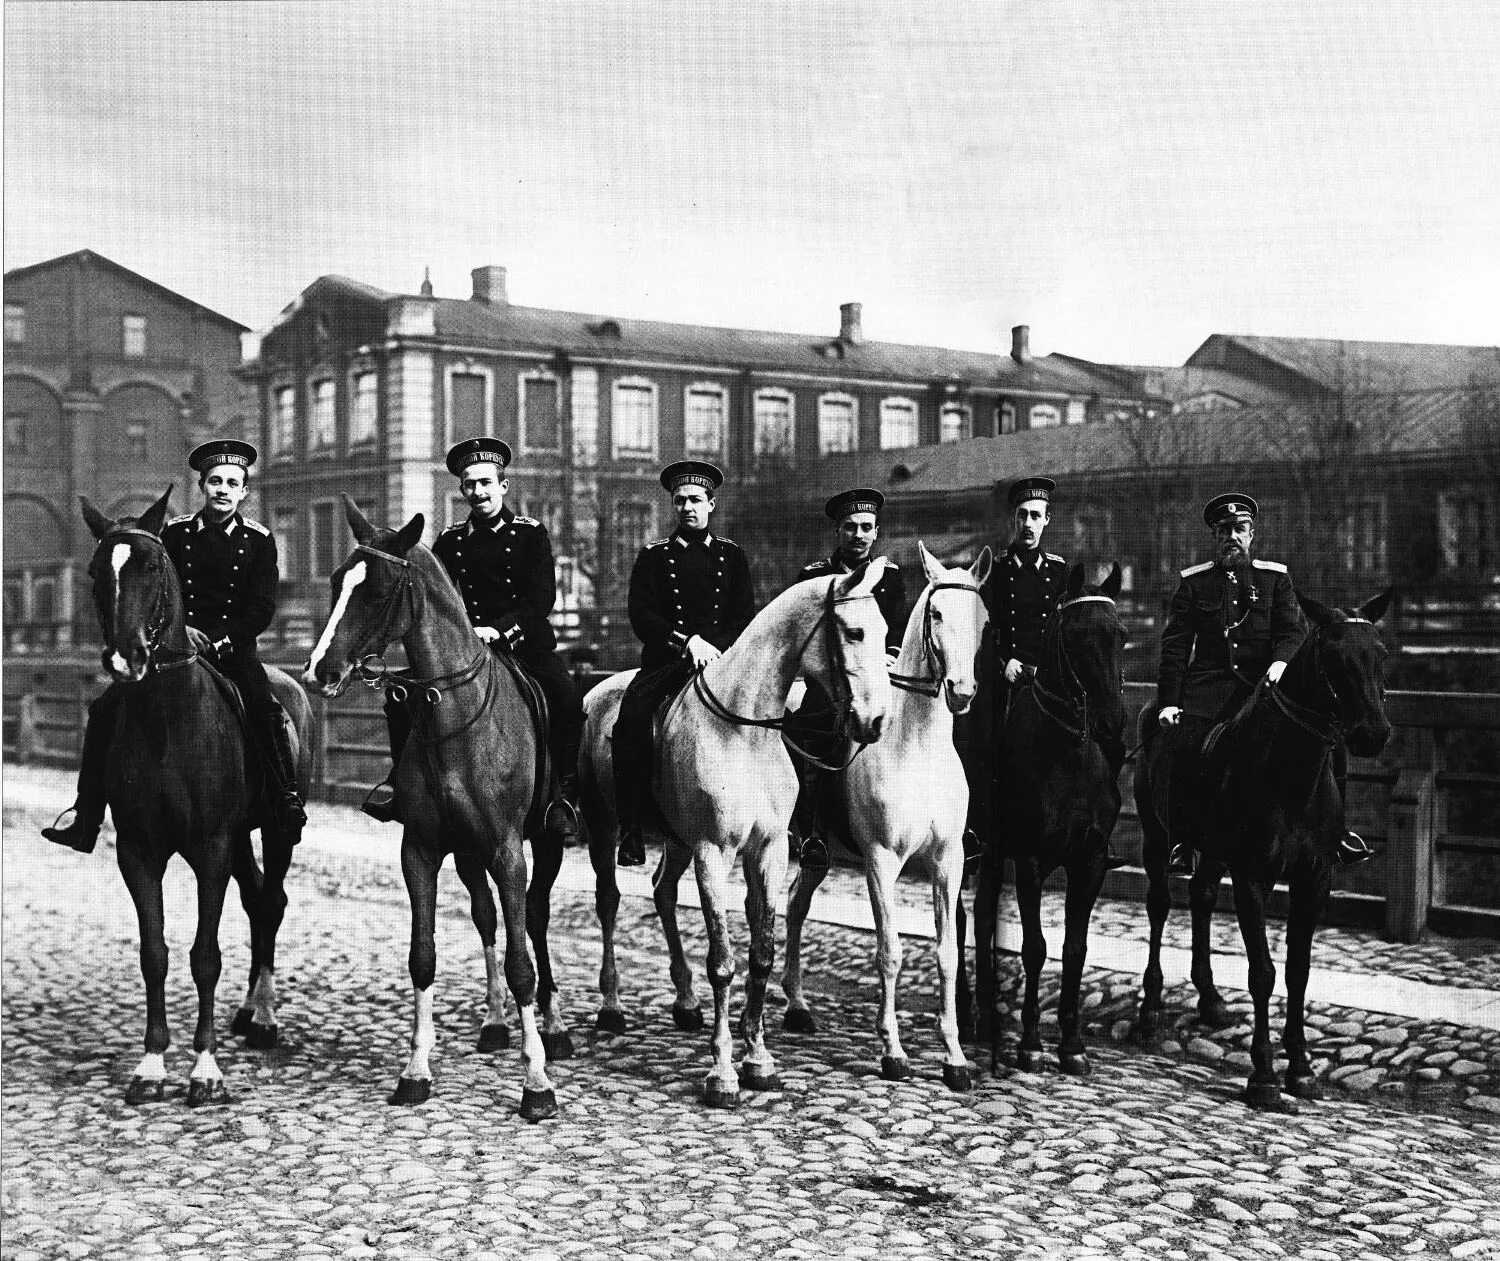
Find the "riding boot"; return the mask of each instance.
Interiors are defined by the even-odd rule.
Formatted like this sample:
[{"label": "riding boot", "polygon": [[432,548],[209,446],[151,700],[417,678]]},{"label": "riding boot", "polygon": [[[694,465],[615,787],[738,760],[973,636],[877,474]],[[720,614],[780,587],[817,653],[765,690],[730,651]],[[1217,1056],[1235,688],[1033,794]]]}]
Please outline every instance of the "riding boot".
[{"label": "riding boot", "polygon": [[302,829],[306,826],[307,816],[298,789],[296,760],[292,747],[288,721],[280,707],[261,711],[255,723],[262,755],[262,763],[269,780],[268,786],[276,827],[295,844],[300,843]]},{"label": "riding boot", "polygon": [[799,840],[797,855],[800,866],[807,870],[826,871],[830,865],[830,854],[826,843],[821,835],[820,806],[820,788],[816,771],[798,760],[799,791],[794,807],[792,826]]},{"label": "riding boot", "polygon": [[618,822],[618,842],[617,865],[621,867],[643,866],[646,860],[642,819],[646,786],[641,781],[650,775],[649,745],[644,768],[637,764],[642,761],[628,730],[622,732],[618,723],[612,738],[612,757],[615,803]]},{"label": "riding boot", "polygon": [[400,822],[393,778],[411,728],[411,719],[406,706],[388,697],[384,706],[384,711],[392,753],[391,770],[387,777],[373,787],[361,804],[360,810],[368,816],[380,822]]},{"label": "riding boot", "polygon": [[966,877],[979,869],[984,853],[984,846],[975,830],[971,827],[965,829],[962,837],[963,859],[963,872]]},{"label": "riding boot", "polygon": [[[1351,866],[1367,861],[1375,856],[1375,849],[1356,832],[1346,827],[1337,845],[1336,858],[1340,866]],[[1343,814],[1347,790],[1347,751],[1340,741],[1334,747],[1332,755],[1332,769]]]},{"label": "riding boot", "polygon": [[[75,804],[60,814],[54,824],[40,830],[47,840],[89,854],[95,847],[106,809],[106,788],[105,781],[108,751],[122,694],[119,685],[112,685],[90,705],[81,751]],[[64,825],[63,818],[71,812],[74,818]]]},{"label": "riding boot", "polygon": [[556,753],[557,775],[557,794],[548,807],[544,825],[546,830],[566,844],[578,836],[578,817],[576,804],[578,799],[577,750],[576,745],[570,752],[562,748]]}]

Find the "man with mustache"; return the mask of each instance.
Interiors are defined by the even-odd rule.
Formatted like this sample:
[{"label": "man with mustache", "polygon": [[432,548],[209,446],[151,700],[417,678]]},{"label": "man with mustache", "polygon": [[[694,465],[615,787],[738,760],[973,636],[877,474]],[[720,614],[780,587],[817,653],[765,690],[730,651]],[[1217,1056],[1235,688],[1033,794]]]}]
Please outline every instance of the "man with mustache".
[{"label": "man with mustache", "polygon": [[[1215,496],[1205,507],[1203,517],[1215,540],[1215,559],[1184,569],[1162,635],[1158,689],[1159,723],[1176,737],[1174,758],[1188,757],[1201,766],[1199,751],[1211,727],[1236,713],[1262,678],[1275,685],[1307,633],[1286,565],[1251,557],[1258,509],[1255,499],[1238,491]],[[1338,860],[1347,864],[1365,860],[1374,854],[1366,842],[1351,830],[1340,843]],[[1168,870],[1192,872],[1192,838],[1178,834],[1175,838]],[[1335,773],[1343,799],[1346,757],[1341,744],[1336,748]]]}]

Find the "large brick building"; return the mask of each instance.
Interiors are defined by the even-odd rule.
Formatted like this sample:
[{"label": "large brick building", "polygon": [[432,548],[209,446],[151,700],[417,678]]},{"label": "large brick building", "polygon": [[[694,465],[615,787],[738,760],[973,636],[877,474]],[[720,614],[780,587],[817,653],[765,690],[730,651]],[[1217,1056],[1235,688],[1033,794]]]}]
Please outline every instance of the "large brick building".
[{"label": "large brick building", "polygon": [[6,647],[14,651],[68,646],[95,633],[85,571],[94,542],[80,516],[77,497],[85,494],[110,515],[138,512],[175,480],[177,505],[186,508],[196,492],[184,483],[187,451],[219,426],[241,423],[241,386],[232,374],[241,357],[242,325],[88,249],[6,272],[4,299],[4,603]]},{"label": "large brick building", "polygon": [[817,336],[695,326],[523,307],[508,301],[504,268],[480,267],[467,298],[391,293],[332,275],[312,283],[259,338],[259,351],[240,371],[258,396],[264,513],[283,544],[283,597],[279,631],[287,647],[307,641],[327,609],[326,577],[349,549],[337,495],[346,491],[374,519],[397,524],[422,511],[429,534],[467,513],[441,458],[456,439],[480,433],[500,436],[514,448],[509,504],[547,524],[559,557],[564,636],[602,640],[606,661],[622,663],[634,656],[635,641],[619,623],[630,567],[641,544],[669,530],[669,505],[656,480],[661,464],[687,455],[711,459],[728,473],[715,527],[746,545],[767,595],[828,542],[812,470],[841,451],[898,451],[1047,426],[1071,429],[1144,406],[1138,385],[1058,356],[1032,357],[1025,327],[1014,330],[1009,353],[988,354],[874,342],[863,336],[859,304],[843,305],[836,333]]}]

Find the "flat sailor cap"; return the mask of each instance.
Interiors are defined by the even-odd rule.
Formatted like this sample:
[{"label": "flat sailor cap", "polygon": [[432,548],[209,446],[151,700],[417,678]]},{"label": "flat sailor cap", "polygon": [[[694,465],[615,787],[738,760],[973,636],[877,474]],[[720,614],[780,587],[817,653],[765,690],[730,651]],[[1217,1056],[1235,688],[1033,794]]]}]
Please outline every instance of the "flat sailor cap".
[{"label": "flat sailor cap", "polygon": [[1031,476],[1018,479],[1010,484],[1008,491],[1008,502],[1011,507],[1030,500],[1039,500],[1049,501],[1056,484],[1054,480],[1043,476]]},{"label": "flat sailor cap", "polygon": [[495,463],[503,473],[511,461],[512,449],[501,439],[490,437],[478,437],[460,441],[449,450],[446,457],[447,469],[456,477],[461,477],[464,470],[474,463]]},{"label": "flat sailor cap", "polygon": [[201,444],[192,450],[188,460],[191,469],[203,474],[212,468],[224,464],[234,465],[248,470],[258,459],[257,449],[251,444],[242,440],[225,438],[212,440]]},{"label": "flat sailor cap", "polygon": [[841,522],[847,517],[856,513],[867,513],[878,514],[884,505],[885,497],[880,491],[870,488],[859,488],[841,492],[828,499],[825,505],[825,515],[835,522]]},{"label": "flat sailor cap", "polygon": [[667,491],[674,491],[680,486],[686,484],[699,486],[707,490],[711,495],[723,484],[724,476],[720,469],[708,462],[695,460],[681,460],[665,466],[660,475],[660,482]]}]

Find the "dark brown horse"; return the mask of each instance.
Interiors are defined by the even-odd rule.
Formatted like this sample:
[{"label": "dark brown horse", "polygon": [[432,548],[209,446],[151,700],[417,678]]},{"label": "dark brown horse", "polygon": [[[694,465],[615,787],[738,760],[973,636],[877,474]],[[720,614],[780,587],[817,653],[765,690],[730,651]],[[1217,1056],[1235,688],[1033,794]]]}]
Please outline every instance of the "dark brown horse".
[{"label": "dark brown horse", "polygon": [[[448,853],[471,895],[473,916],[486,952],[489,1010],[481,1034],[481,1049],[498,1049],[506,1044],[496,951],[496,918],[486,875],[498,885],[506,930],[504,977],[521,1015],[524,1080],[520,1111],[527,1120],[542,1120],[558,1111],[536,1013],[539,995],[552,1023],[555,992],[546,946],[547,897],[561,861],[561,848],[538,827],[532,837],[537,872],[528,898],[523,827],[532,806],[537,764],[537,732],[515,677],[474,634],[460,595],[431,551],[419,543],[425,521],[420,513],[399,531],[375,528],[345,496],[345,512],[357,546],[332,577],[332,612],[303,678],[327,698],[339,695],[357,671],[381,681],[378,662],[391,643],[403,643],[410,670],[384,679],[395,697],[412,708],[413,728],[393,777],[403,828],[401,857],[412,913],[409,965],[415,1003],[410,1059],[389,1102],[418,1105],[431,1096],[430,1054],[435,1044],[431,997],[436,963],[434,934],[438,872]],[[554,1047],[567,1053],[566,1029],[551,1029]],[[527,948],[528,928],[537,950],[537,965]]]},{"label": "dark brown horse", "polygon": [[1080,1075],[1091,1071],[1079,1021],[1080,988],[1091,916],[1107,871],[1106,854],[1122,801],[1118,783],[1126,719],[1122,694],[1125,632],[1114,605],[1123,579],[1117,563],[1100,586],[1085,585],[1083,565],[1075,565],[1044,635],[1033,685],[1016,689],[1002,724],[997,752],[996,841],[984,854],[974,904],[979,1033],[996,1037],[994,946],[1003,861],[1014,860],[1017,902],[1022,921],[1025,982],[1018,1067],[1027,1072],[1043,1070],[1038,981],[1048,953],[1041,920],[1042,883],[1059,867],[1068,873],[1058,1019],[1060,1028],[1059,1065],[1065,1073]]},{"label": "dark brown horse", "polygon": [[[83,498],[83,514],[99,544],[89,565],[109,674],[125,687],[107,757],[106,794],[117,833],[117,862],[137,908],[142,966],[147,992],[145,1052],[126,1093],[128,1103],[163,1099],[166,1076],[164,1055],[170,1041],[164,1002],[168,957],[164,936],[163,875],[172,854],[180,854],[196,874],[199,924],[189,960],[200,1001],[187,1103],[191,1106],[229,1102],[215,1057],[214,1003],[221,966],[218,929],[229,879],[235,877],[251,927],[250,991],[234,1025],[258,1047],[275,1044],[274,971],[276,938],[286,905],[284,885],[294,839],[279,833],[255,794],[246,729],[224,685],[199,659],[189,644],[177,574],[159,537],[172,489],[139,518],[109,519]],[[306,697],[290,678],[272,669],[272,685],[293,723],[304,777],[310,715]],[[260,813],[267,816],[261,827],[265,869],[260,871],[249,837]]]},{"label": "dark brown horse", "polygon": [[1247,956],[1255,1014],[1246,1102],[1256,1109],[1289,1111],[1276,1078],[1270,1042],[1268,1006],[1276,972],[1266,939],[1265,904],[1275,883],[1286,882],[1290,897],[1286,936],[1285,1091],[1303,1098],[1318,1098],[1322,1091],[1307,1058],[1303,1020],[1312,938],[1328,899],[1337,845],[1344,832],[1344,814],[1331,763],[1339,740],[1356,756],[1373,757],[1382,750],[1392,730],[1384,712],[1383,665],[1386,651],[1375,625],[1392,601],[1392,588],[1351,613],[1299,596],[1299,604],[1314,626],[1275,685],[1263,682],[1218,739],[1195,783],[1178,782],[1152,704],[1140,716],[1146,744],[1137,765],[1134,792],[1143,828],[1151,938],[1139,1017],[1142,1036],[1157,1037],[1163,1019],[1160,944],[1171,901],[1167,877],[1169,835],[1163,812],[1162,776],[1170,773],[1172,793],[1191,794],[1170,808],[1173,821],[1185,821],[1201,858],[1188,887],[1193,926],[1192,978],[1198,990],[1200,1017],[1219,1025],[1231,1019],[1211,975],[1209,927],[1221,877],[1228,870]]}]

